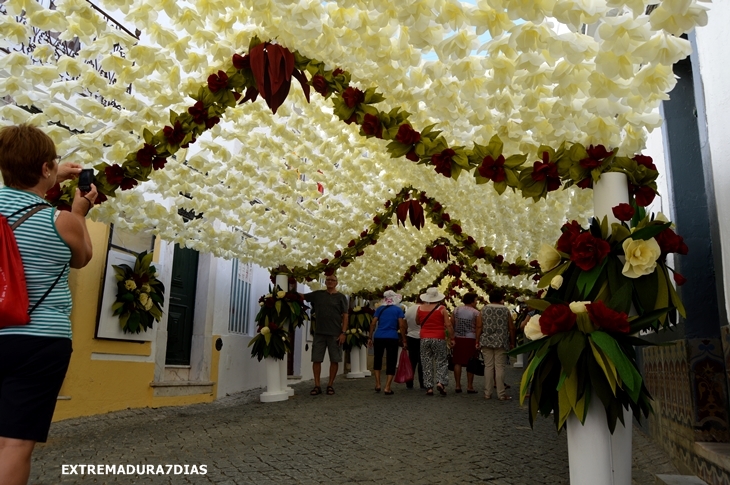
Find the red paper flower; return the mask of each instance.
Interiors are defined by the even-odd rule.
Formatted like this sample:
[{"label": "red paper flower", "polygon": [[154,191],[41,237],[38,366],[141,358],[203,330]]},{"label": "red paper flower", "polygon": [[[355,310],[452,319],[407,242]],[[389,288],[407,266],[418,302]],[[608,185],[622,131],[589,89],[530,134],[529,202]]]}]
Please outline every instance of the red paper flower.
[{"label": "red paper flower", "polygon": [[538,268],[540,267],[538,260],[533,260],[529,262],[529,265],[533,267]]},{"label": "red paper flower", "polygon": [[182,142],[186,135],[181,125],[180,121],[175,121],[174,128],[166,125],[163,129],[163,134],[170,144],[178,145]]},{"label": "red paper flower", "polygon": [[[218,116],[214,116],[214,117],[209,118],[205,121],[206,129],[210,129],[211,128],[220,122],[220,118]],[[195,138],[192,139],[190,143],[194,143],[195,139]]]},{"label": "red paper flower", "polygon": [[462,234],[463,231],[460,225],[454,223],[454,224],[449,225],[452,232],[458,235]]},{"label": "red paper flower", "polygon": [[621,312],[617,312],[608,307],[601,301],[585,305],[591,320],[597,327],[610,332],[627,333],[631,330],[628,320],[627,314]]},{"label": "red paper flower", "polygon": [[211,74],[207,80],[208,86],[211,92],[215,93],[223,89],[227,88],[228,83],[229,79],[227,75],[223,70],[219,70],[217,74]]},{"label": "red paper flower", "polygon": [[661,250],[663,257],[670,253],[677,253],[683,255],[688,254],[688,248],[682,237],[678,235],[670,228],[667,228],[658,234],[655,238]]},{"label": "red paper flower", "polygon": [[408,124],[403,124],[399,126],[399,128],[395,140],[400,143],[407,145],[412,145],[418,143],[420,140],[421,136],[420,132],[416,131]]},{"label": "red paper flower", "polygon": [[678,286],[681,286],[687,282],[687,279],[682,275],[680,273],[674,272],[673,275],[674,280]]},{"label": "red paper flower", "polygon": [[364,101],[364,92],[357,88],[351,87],[347,87],[344,91],[342,96],[344,101],[348,108],[354,108],[358,105]]},{"label": "red paper flower", "polygon": [[192,107],[188,108],[188,113],[193,117],[193,121],[198,124],[204,124],[208,117],[208,109],[204,105],[202,101],[197,101]]},{"label": "red paper flower", "polygon": [[571,330],[576,323],[577,317],[566,304],[552,304],[541,314],[539,321],[541,332],[546,336],[550,336],[560,332]]},{"label": "red paper flower", "polygon": [[337,250],[334,254],[334,258],[340,258],[342,254],[340,250]]},{"label": "red paper flower", "polygon": [[356,243],[355,240],[351,240],[348,244],[348,247],[354,247]]},{"label": "red paper flower", "polygon": [[479,174],[483,177],[491,180],[496,183],[504,181],[506,178],[506,174],[504,167],[505,159],[503,155],[500,155],[496,160],[492,157],[488,155],[483,160],[481,165],[478,169]]},{"label": "red paper flower", "polygon": [[139,150],[136,155],[136,160],[144,167],[149,167],[152,163],[155,156],[156,158],[156,146],[145,143],[142,149]]},{"label": "red paper flower", "polygon": [[656,194],[654,190],[650,187],[646,186],[637,186],[629,183],[629,188],[630,192],[635,198],[637,205],[644,207],[648,206],[654,199]]},{"label": "red paper flower", "polygon": [[167,161],[167,158],[157,156],[153,161],[153,168],[156,170],[163,169]]},{"label": "red paper flower", "polygon": [[333,72],[333,77],[336,77],[344,73],[344,71],[340,68],[336,68]]},{"label": "red paper flower", "polygon": [[296,78],[301,85],[307,101],[309,101],[310,85],[304,73],[296,68],[294,54],[286,48],[280,45],[263,42],[250,50],[250,64],[256,85],[256,92],[247,93],[245,99],[255,99],[258,94],[262,96],[274,114],[287,97],[290,89],[292,77]]},{"label": "red paper flower", "polygon": [[316,74],[311,81],[312,86],[315,90],[317,92],[323,96],[326,96],[329,92],[329,86],[325,78],[321,74]]},{"label": "red paper flower", "polygon": [[121,190],[128,190],[134,187],[138,184],[138,181],[132,178],[124,178],[120,185]]},{"label": "red paper flower", "polygon": [[486,251],[484,247],[479,247],[478,249],[474,251],[474,256],[478,258],[484,258],[486,255]]},{"label": "red paper flower", "polygon": [[239,70],[244,69],[249,69],[251,68],[249,55],[241,56],[238,54],[234,54],[232,57],[232,63],[235,68]]},{"label": "red paper flower", "polygon": [[571,259],[578,267],[584,271],[589,271],[597,265],[601,263],[610,252],[610,245],[604,240],[593,236],[590,232],[586,231],[574,239],[571,253]]},{"label": "red paper flower", "polygon": [[432,206],[432,211],[435,212],[439,212],[442,210],[443,206],[438,202],[434,202]]},{"label": "red paper flower", "polygon": [[434,164],[436,173],[439,173],[447,177],[451,177],[451,168],[455,151],[452,149],[444,149],[442,152],[432,155],[431,160],[432,164]]},{"label": "red paper flower", "polygon": [[450,222],[451,220],[450,215],[447,213],[443,213],[441,216],[442,220],[445,222]]},{"label": "red paper flower", "polygon": [[557,243],[557,250],[571,255],[574,240],[583,232],[583,230],[576,220],[574,220],[569,223],[564,224],[561,229],[562,233]]},{"label": "red paper flower", "polygon": [[462,272],[460,267],[456,264],[452,264],[448,266],[448,274],[457,278],[460,277]]},{"label": "red paper flower", "polygon": [[365,114],[364,119],[362,126],[362,129],[365,134],[369,136],[373,136],[377,138],[382,138],[382,125],[380,120],[377,116],[369,114]]},{"label": "red paper flower", "polygon": [[493,262],[496,264],[502,264],[504,261],[504,256],[502,255],[496,255]]},{"label": "red paper flower", "polygon": [[433,260],[440,262],[444,262],[448,261],[448,248],[444,245],[437,245],[430,250],[430,254]]},{"label": "red paper flower", "polygon": [[320,265],[321,264],[326,266],[329,262],[330,261],[326,258],[324,258],[324,259],[320,261]]},{"label": "red paper flower", "polygon": [[120,166],[118,164],[114,164],[105,168],[105,173],[107,181],[112,185],[117,185],[121,184],[124,179],[124,169]]},{"label": "red paper flower", "polygon": [[603,162],[605,158],[612,154],[612,152],[607,151],[605,147],[601,145],[596,146],[590,145],[588,149],[587,148],[588,157],[583,159],[579,162],[582,168],[591,170],[600,166]]},{"label": "red paper flower", "polygon": [[560,187],[561,184],[557,168],[557,164],[549,162],[549,155],[547,151],[543,153],[543,162],[536,161],[533,166],[533,171],[531,174],[532,179],[536,181],[546,181],[547,190],[548,192],[556,190]]},{"label": "red paper flower", "polygon": [[651,157],[639,154],[633,157],[633,160],[637,162],[637,164],[642,165],[652,170],[656,171],[657,169]]},{"label": "red paper flower", "polygon": [[521,272],[520,268],[515,264],[513,263],[509,265],[508,270],[510,275],[512,276],[516,276],[520,274]]},{"label": "red paper flower", "polygon": [[633,217],[635,212],[633,208],[630,204],[622,203],[612,208],[612,212],[617,219],[621,221],[629,221]]}]

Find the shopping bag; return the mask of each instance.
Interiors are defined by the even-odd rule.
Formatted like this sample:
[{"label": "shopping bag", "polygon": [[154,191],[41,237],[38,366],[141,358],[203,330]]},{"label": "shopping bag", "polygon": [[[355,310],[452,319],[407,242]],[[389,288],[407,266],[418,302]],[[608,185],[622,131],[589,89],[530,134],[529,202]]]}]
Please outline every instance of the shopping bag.
[{"label": "shopping bag", "polygon": [[473,374],[477,376],[484,376],[484,372],[485,366],[484,361],[476,354],[469,359],[467,366],[467,372]]},{"label": "shopping bag", "polygon": [[396,383],[404,383],[413,380],[414,376],[413,369],[409,357],[407,350],[403,350],[400,355],[398,364],[396,372],[394,379]]}]

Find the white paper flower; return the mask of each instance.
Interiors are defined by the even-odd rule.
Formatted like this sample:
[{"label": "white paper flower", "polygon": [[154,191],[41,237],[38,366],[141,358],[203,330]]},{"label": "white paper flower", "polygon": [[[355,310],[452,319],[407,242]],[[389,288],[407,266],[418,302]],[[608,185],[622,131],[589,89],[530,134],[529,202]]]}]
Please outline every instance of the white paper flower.
[{"label": "white paper flower", "polygon": [[552,278],[550,285],[553,289],[557,290],[561,287],[563,283],[563,279],[562,275],[557,275]]},{"label": "white paper flower", "polygon": [[543,243],[540,247],[538,255],[538,262],[542,271],[546,272],[556,267],[560,262],[562,258],[560,254],[553,246]]},{"label": "white paper flower", "polygon": [[621,245],[625,253],[625,263],[621,273],[630,278],[636,278],[653,273],[656,267],[657,261],[661,254],[661,250],[657,242],[653,237],[648,240],[635,240],[631,238],[627,238]]},{"label": "white paper flower", "polygon": [[541,331],[539,320],[541,315],[537,314],[532,316],[525,326],[524,331],[526,337],[531,340],[538,340],[545,337],[545,336]]}]

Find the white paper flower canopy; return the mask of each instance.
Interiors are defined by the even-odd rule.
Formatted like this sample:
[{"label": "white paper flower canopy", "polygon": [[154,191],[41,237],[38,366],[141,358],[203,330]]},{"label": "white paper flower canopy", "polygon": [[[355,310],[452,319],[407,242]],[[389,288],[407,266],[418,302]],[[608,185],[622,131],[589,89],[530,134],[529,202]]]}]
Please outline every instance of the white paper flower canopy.
[{"label": "white paper flower canopy", "polygon": [[[13,102],[0,108],[2,124],[29,122],[44,128],[57,144],[61,154],[80,146],[75,158],[89,166],[118,163],[141,146],[143,128],[155,133],[169,122],[169,110],[184,112],[208,75],[229,67],[233,53],[245,53],[254,34],[351,73],[353,86],[384,92],[383,112],[398,106],[413,114],[409,121],[419,129],[435,123],[451,145],[487,144],[495,133],[504,141],[504,154],[528,153],[536,159],[539,144],[556,148],[564,141],[616,147],[627,157],[642,150],[647,132],[661,124],[658,105],[675,84],[672,64],[690,54],[690,43],[678,36],[707,21],[706,7],[693,0],[663,0],[647,15],[647,0],[480,0],[469,3],[452,0],[301,2],[258,0],[139,1],[113,0],[93,2],[126,27],[141,30],[140,40],[117,28],[85,0],[60,0],[45,6],[33,0],[7,0],[0,18],[0,35],[9,54],[0,58],[0,94]],[[404,186],[411,185],[441,202],[479,244],[490,246],[510,260],[533,259],[541,242],[556,240],[563,221],[588,217],[590,192],[572,188],[551,193],[536,203],[508,190],[503,195],[465,175],[455,181],[401,158],[390,158],[383,140],[361,137],[358,125],[346,125],[334,115],[331,102],[315,95],[309,104],[295,87],[274,116],[261,100],[228,109],[222,121],[134,189],[117,192],[117,197],[95,209],[93,218],[135,229],[150,228],[163,239],[226,258],[235,257],[267,267],[312,265],[330,256],[369,226],[373,215]],[[391,224],[374,247],[338,273],[342,289],[352,292],[395,282],[443,230],[429,223],[420,231]],[[58,56],[52,47],[41,42],[28,46],[33,30],[50,31],[53,38],[81,42],[77,57]],[[431,282],[444,265],[431,262],[402,292],[408,294]],[[529,287],[529,280],[494,275],[494,282]],[[177,210],[192,210],[201,217],[184,222]],[[91,65],[95,61],[110,76],[104,77]]]}]

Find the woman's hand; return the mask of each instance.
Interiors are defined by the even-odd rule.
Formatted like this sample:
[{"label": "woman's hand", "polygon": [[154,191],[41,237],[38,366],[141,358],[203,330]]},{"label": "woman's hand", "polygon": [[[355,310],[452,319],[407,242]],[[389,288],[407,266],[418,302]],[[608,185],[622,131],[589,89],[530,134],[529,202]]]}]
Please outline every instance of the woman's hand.
[{"label": "woman's hand", "polygon": [[62,182],[68,180],[77,178],[81,171],[83,166],[77,163],[68,162],[68,163],[59,164],[58,168],[57,177],[57,182]]},{"label": "woman's hand", "polygon": [[79,189],[76,189],[75,196],[72,205],[72,212],[85,217],[93,206],[98,195],[97,189],[94,184],[91,184],[89,193],[83,194]]},{"label": "woman's hand", "polygon": [[373,342],[372,338],[369,338],[367,342],[368,347],[371,348],[373,347]]}]

